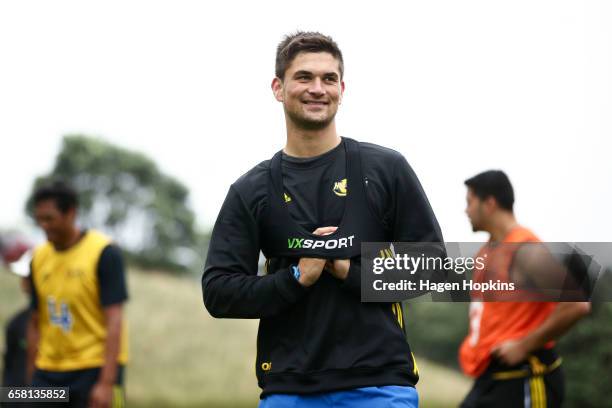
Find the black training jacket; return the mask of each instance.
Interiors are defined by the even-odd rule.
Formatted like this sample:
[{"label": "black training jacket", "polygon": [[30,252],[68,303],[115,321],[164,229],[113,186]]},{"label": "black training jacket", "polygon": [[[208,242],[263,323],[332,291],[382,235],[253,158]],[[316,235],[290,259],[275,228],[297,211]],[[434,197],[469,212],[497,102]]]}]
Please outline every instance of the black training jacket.
[{"label": "black training jacket", "polygon": [[[299,159],[277,153],[272,160],[262,162],[232,184],[215,224],[202,279],[204,304],[212,316],[222,318],[260,318],[257,345],[256,373],[263,396],[272,393],[308,394],[371,386],[396,385],[415,385],[418,380],[418,371],[405,334],[406,329],[400,303],[360,303],[360,243],[370,241],[423,242],[443,242],[440,229],[419,181],[403,156],[394,150],[343,138],[341,144],[333,150],[315,158]],[[304,289],[294,277],[290,268],[305,256],[352,260],[347,280],[341,281],[324,271],[314,286]],[[310,234],[316,227],[340,226],[337,232],[327,237],[315,237]],[[257,274],[260,251],[266,258],[264,272]]]}]

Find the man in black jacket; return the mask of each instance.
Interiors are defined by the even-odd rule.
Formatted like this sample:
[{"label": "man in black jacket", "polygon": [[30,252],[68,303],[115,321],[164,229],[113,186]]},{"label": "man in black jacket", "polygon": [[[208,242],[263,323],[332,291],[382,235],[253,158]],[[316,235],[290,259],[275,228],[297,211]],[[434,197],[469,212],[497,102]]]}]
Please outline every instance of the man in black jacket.
[{"label": "man in black jacket", "polygon": [[[259,385],[262,389],[260,407],[294,406],[303,407],[347,406],[356,407],[416,407],[419,401],[414,387],[418,379],[418,370],[406,338],[400,303],[360,303],[360,242],[420,241],[442,242],[442,234],[420,183],[401,153],[383,147],[338,136],[334,119],[344,91],[342,54],[333,39],[318,33],[299,32],[285,38],[277,47],[276,76],[272,82],[273,95],[284,107],[287,135],[286,146],[270,160],[264,161],[239,178],[230,188],[215,225],[202,280],[204,303],[211,315],[222,318],[259,318],[256,371]],[[257,275],[260,250],[266,258],[264,273]]]}]

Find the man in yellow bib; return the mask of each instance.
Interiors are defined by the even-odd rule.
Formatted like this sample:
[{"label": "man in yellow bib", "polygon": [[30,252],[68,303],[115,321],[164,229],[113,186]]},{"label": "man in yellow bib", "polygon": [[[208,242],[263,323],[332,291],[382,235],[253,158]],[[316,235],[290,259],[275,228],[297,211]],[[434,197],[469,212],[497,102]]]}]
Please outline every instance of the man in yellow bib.
[{"label": "man in yellow bib", "polygon": [[123,381],[125,365],[127,361],[127,335],[122,306],[127,299],[127,291],[122,257],[117,247],[113,245],[110,239],[95,230],[81,230],[76,224],[78,197],[74,190],[62,182],[56,182],[38,189],[32,197],[36,222],[44,231],[48,241],[34,250],[31,265],[31,281],[33,290],[31,318],[28,327],[28,374],[33,386],[48,387],[69,387],[71,407],[115,407],[124,405]]}]

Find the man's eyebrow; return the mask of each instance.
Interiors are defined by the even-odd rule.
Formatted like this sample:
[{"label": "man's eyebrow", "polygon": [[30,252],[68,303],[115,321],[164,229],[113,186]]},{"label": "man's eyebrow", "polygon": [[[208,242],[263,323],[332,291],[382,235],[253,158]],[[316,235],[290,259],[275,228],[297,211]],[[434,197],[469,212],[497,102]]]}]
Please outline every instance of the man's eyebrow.
[{"label": "man's eyebrow", "polygon": [[304,75],[312,75],[312,72],[305,70],[298,70],[300,71],[296,71],[293,75],[295,78],[295,76]]},{"label": "man's eyebrow", "polygon": [[[296,71],[293,75],[295,77],[302,75],[306,75],[311,76],[314,74],[310,71],[304,70],[298,70],[300,71]],[[339,76],[336,72],[330,71],[332,72],[327,72],[322,75],[325,77],[330,77],[339,78]]]}]

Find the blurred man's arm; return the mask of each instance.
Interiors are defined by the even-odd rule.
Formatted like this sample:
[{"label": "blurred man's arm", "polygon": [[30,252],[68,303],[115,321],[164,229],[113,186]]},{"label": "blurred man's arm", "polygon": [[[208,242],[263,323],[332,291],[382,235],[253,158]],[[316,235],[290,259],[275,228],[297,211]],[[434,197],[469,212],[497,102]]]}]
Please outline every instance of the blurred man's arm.
[{"label": "blurred man's arm", "polygon": [[121,342],[123,322],[123,305],[128,299],[128,294],[125,269],[122,256],[119,248],[113,245],[109,245],[103,251],[100,257],[97,273],[100,291],[100,302],[103,308],[105,319],[106,334],[105,347],[105,360],[100,372],[97,382],[92,389],[90,396],[90,405],[94,407],[105,407],[110,406],[112,399],[112,390],[117,378],[119,364],[118,360],[121,350]]},{"label": "blurred man's arm", "polygon": [[98,380],[91,391],[90,402],[92,407],[110,407],[112,400],[112,388],[116,381],[118,370],[118,358],[120,351],[123,312],[121,303],[103,308],[106,321],[107,338],[105,344],[105,362],[100,372]]},{"label": "blurred man's arm", "polygon": [[591,296],[591,290],[588,284],[589,278],[588,272],[591,259],[586,262],[574,248],[570,254],[566,255],[564,261],[559,261],[548,248],[548,243],[523,243],[517,249],[514,256],[513,263],[510,273],[511,279],[518,287],[530,291],[540,300],[545,299],[551,301],[573,301],[577,302],[588,301]]},{"label": "blurred man's arm", "polygon": [[527,358],[528,354],[544,347],[549,341],[558,339],[564,334],[580,319],[590,313],[591,308],[589,302],[564,302],[558,304],[549,317],[536,329],[521,339],[511,340],[502,343],[492,350],[492,354],[507,365],[514,365],[519,363]]},{"label": "blurred man's arm", "polygon": [[26,333],[27,354],[26,355],[26,383],[31,384],[32,379],[35,368],[35,362],[37,354],[40,337],[38,305],[38,295],[33,276],[34,275],[34,271],[31,260],[30,262],[30,272],[27,278],[27,288],[30,292],[30,313]]},{"label": "blurred man's arm", "polygon": [[[517,249],[511,271],[512,280],[519,286],[529,289],[537,296],[542,296],[546,299],[559,299],[566,284],[572,277],[571,273],[559,262],[552,255],[544,243],[526,243]],[[548,342],[558,339],[563,335],[579,320],[590,312],[590,302],[560,302],[544,322],[534,330],[521,339],[509,340],[496,346],[492,351],[493,355],[506,364],[513,365],[520,363],[532,352],[543,348]]]},{"label": "blurred man's arm", "polygon": [[38,349],[40,335],[39,334],[39,316],[37,310],[31,310],[28,322],[26,336],[27,347],[26,374],[26,383],[31,384],[32,379],[35,367],[35,361]]}]

